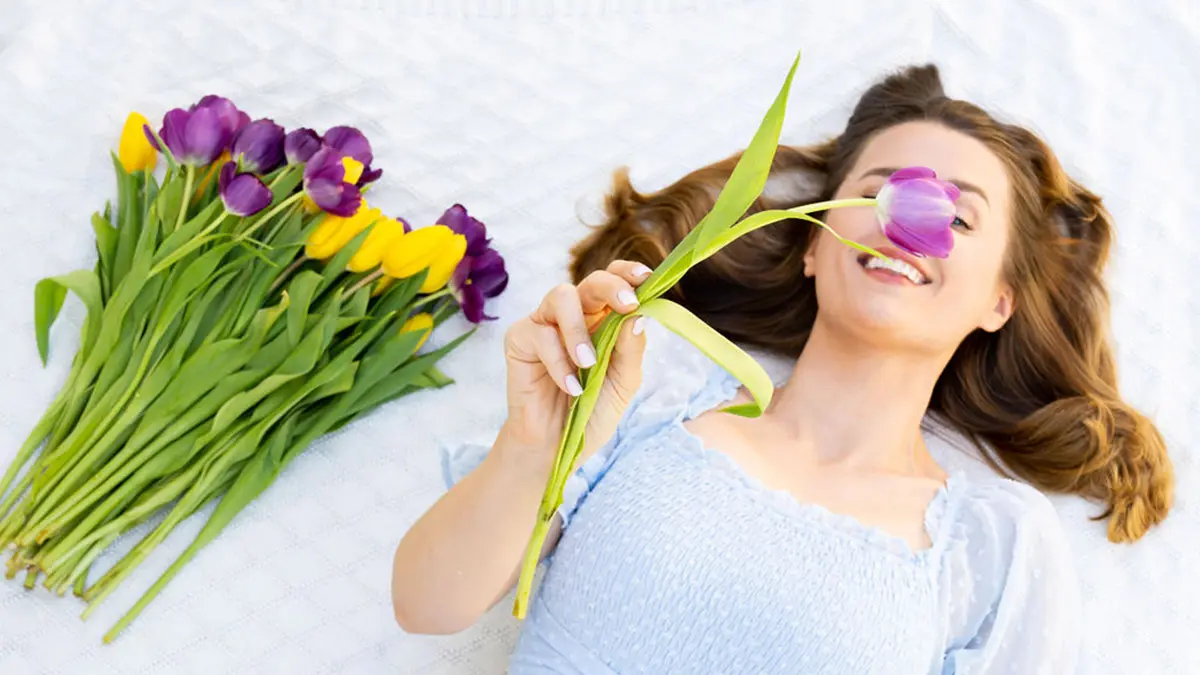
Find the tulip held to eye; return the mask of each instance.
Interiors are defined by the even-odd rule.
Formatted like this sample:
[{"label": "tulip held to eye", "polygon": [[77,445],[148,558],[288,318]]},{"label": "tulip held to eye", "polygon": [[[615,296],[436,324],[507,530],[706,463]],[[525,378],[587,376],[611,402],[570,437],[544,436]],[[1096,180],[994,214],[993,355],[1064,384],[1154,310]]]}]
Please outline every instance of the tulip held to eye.
[{"label": "tulip held to eye", "polygon": [[937,179],[935,171],[925,167],[907,167],[893,173],[877,195],[876,214],[885,235],[898,247],[915,256],[947,257],[953,247],[953,233],[950,227],[956,217],[956,203],[961,191],[953,184]]}]

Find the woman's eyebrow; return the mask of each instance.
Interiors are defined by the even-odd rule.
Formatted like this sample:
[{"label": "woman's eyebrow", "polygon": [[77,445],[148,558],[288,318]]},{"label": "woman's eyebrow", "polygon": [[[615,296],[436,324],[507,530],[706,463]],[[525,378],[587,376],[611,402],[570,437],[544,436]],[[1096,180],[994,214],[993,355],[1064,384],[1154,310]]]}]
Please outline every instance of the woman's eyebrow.
[{"label": "woman's eyebrow", "polygon": [[[947,182],[953,184],[963,191],[976,193],[990,206],[990,201],[985,191],[981,188],[969,182],[960,180],[948,180]],[[899,169],[888,167],[878,167],[868,170],[858,177],[860,180],[867,177],[878,176],[886,178],[889,177]]]}]

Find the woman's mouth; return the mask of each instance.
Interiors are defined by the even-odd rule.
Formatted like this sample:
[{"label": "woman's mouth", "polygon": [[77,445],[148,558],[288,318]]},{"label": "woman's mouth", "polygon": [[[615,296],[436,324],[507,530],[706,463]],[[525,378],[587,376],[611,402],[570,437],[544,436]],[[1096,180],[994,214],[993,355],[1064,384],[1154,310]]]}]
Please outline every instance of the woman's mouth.
[{"label": "woman's mouth", "polygon": [[930,282],[916,267],[904,261],[893,258],[884,259],[865,253],[857,258],[860,265],[869,272],[873,272],[872,276],[882,277],[882,280],[892,279],[899,281],[903,279],[917,286],[925,285]]}]

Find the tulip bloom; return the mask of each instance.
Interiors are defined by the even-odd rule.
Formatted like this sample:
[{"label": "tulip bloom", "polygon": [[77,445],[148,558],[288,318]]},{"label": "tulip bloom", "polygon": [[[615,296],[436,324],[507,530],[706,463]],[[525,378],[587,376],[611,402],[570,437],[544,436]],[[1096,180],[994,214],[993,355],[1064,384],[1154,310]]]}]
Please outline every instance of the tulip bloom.
[{"label": "tulip bloom", "polygon": [[347,168],[338,152],[332,148],[324,147],[311,156],[304,169],[303,190],[313,205],[333,215],[348,217],[356,213],[362,203],[361,194],[357,186],[347,181]]},{"label": "tulip bloom", "polygon": [[422,312],[410,317],[401,327],[399,331],[401,333],[416,331],[424,331],[424,335],[420,339],[413,351],[419,350],[427,340],[431,333],[433,328],[433,318],[431,314]]},{"label": "tulip bloom", "polygon": [[304,128],[298,128],[287,134],[284,140],[284,151],[287,163],[291,165],[307,162],[322,146],[321,138],[312,129]]},{"label": "tulip bloom", "polygon": [[129,173],[136,171],[152,171],[156,165],[157,153],[154,147],[148,140],[143,132],[143,128],[148,125],[148,119],[136,112],[131,112],[128,116],[121,134],[118,149],[118,158],[125,171]]},{"label": "tulip bloom", "polygon": [[420,289],[420,293],[431,293],[439,290],[445,286],[465,254],[467,243],[465,238],[441,224],[414,230],[400,239],[399,244],[386,251],[382,259],[383,271],[387,276],[399,279],[408,278],[428,268],[428,273]]},{"label": "tulip bloom", "polygon": [[953,234],[951,227],[957,213],[955,202],[960,195],[959,189],[953,184],[937,179],[935,171],[925,167],[907,167],[893,173],[877,195],[876,214],[884,233],[896,246],[916,256],[928,255],[940,258],[947,257],[953,246]]},{"label": "tulip bloom", "polygon": [[384,217],[379,209],[369,207],[364,201],[353,215],[346,217],[328,214],[317,228],[309,237],[306,244],[305,253],[308,258],[319,260],[326,260],[334,255],[364,230]]},{"label": "tulip bloom", "polygon": [[251,173],[268,173],[279,167],[284,162],[284,129],[269,119],[261,119],[253,122],[242,128],[234,139],[232,145],[232,158],[239,163],[242,170]]},{"label": "tulip bloom", "polygon": [[[203,166],[211,163],[227,149],[235,135],[250,122],[247,114],[240,111],[227,99],[209,94],[187,110],[176,108],[165,114],[159,135],[178,161],[189,166]],[[154,147],[158,147],[146,126],[146,135]]]},{"label": "tulip bloom", "polygon": [[346,126],[337,126],[326,131],[323,140],[326,145],[338,151],[341,155],[354,159],[365,168],[355,180],[347,179],[347,182],[361,186],[376,180],[382,175],[382,170],[372,170],[370,166],[373,160],[373,153],[369,142],[363,133],[354,127]]},{"label": "tulip bloom", "polygon": [[496,297],[506,289],[508,278],[503,259],[497,251],[489,248],[480,256],[466,256],[457,266],[450,283],[455,297],[469,321],[476,324],[486,320],[494,320],[498,317],[487,315],[484,310],[486,299]]},{"label": "tulip bloom", "polygon": [[214,95],[206,95],[188,109],[192,112],[202,108],[211,110],[216,114],[223,129],[227,132],[231,140],[239,131],[250,123],[250,119],[247,113],[241,111],[228,99]]},{"label": "tulip bloom", "polygon": [[405,234],[403,224],[390,218],[385,218],[376,222],[361,246],[348,263],[347,267],[349,271],[357,273],[371,270],[379,266],[386,251],[399,245],[404,245],[401,241]]},{"label": "tulip bloom", "polygon": [[237,174],[236,164],[228,161],[221,169],[218,182],[219,193],[227,211],[241,217],[251,216],[266,208],[271,202],[273,197],[272,192],[259,178],[249,173]]},{"label": "tulip bloom", "polygon": [[442,214],[436,222],[446,226],[455,232],[463,235],[467,241],[467,256],[481,256],[488,248],[491,240],[487,238],[486,226],[480,221],[469,215],[465,207],[460,204],[456,204]]}]

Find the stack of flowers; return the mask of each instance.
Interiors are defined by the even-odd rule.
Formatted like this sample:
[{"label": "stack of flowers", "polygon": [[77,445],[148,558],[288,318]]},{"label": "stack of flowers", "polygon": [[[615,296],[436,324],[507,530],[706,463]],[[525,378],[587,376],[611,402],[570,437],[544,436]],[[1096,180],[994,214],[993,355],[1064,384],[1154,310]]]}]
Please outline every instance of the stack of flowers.
[{"label": "stack of flowers", "polygon": [[[363,192],[381,176],[367,138],[355,128],[339,125],[320,135],[310,129],[286,130],[267,118],[253,121],[226,98],[207,96],[189,108],[168,111],[156,133],[139,114],[129,115],[114,162],[119,198],[92,218],[98,257],[96,267],[42,280],[35,289],[36,338],[43,361],[47,358],[49,331],[68,291],[77,295],[88,310],[69,378],[0,480],[0,545],[16,548],[7,566],[8,579],[24,571],[26,588],[38,581],[61,595],[71,588],[88,603],[85,619],[177,525],[213,499],[218,505],[195,541],[104,638],[112,640],[202,548],[314,441],[388,402],[411,393],[453,383],[435,364],[474,332],[474,326],[435,350],[420,351],[432,331],[461,310],[471,324],[490,320],[484,304],[504,291],[508,274],[482,223],[456,204],[433,225],[417,229],[368,205]],[[92,574],[93,563],[123,532],[164,511],[163,521],[103,575]],[[153,173],[160,156],[167,165],[161,184]]]}]

